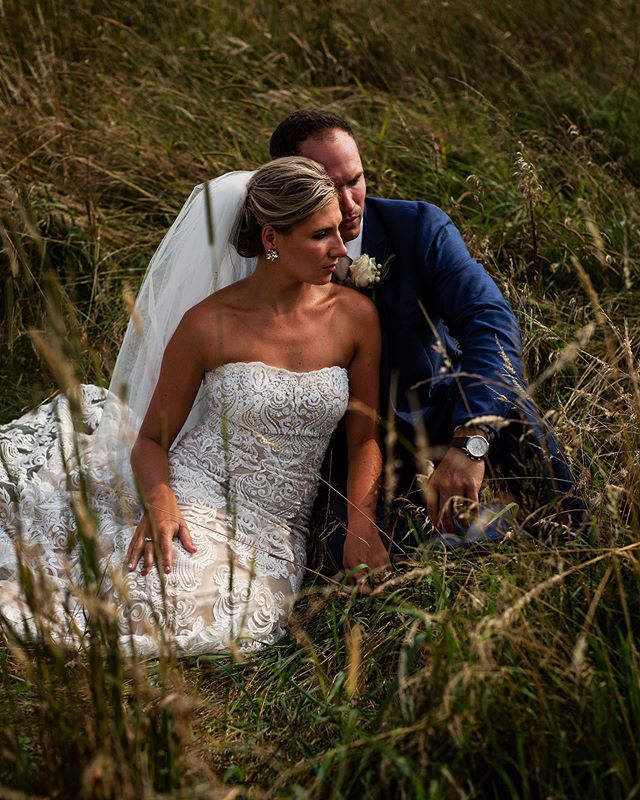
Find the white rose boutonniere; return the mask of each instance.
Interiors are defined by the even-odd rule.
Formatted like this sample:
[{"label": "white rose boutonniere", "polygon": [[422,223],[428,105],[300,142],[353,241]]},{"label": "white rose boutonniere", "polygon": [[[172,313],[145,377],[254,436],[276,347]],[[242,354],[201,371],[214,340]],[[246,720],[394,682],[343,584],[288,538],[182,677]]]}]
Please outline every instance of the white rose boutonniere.
[{"label": "white rose boutonniere", "polygon": [[363,254],[351,263],[349,271],[351,279],[355,287],[362,288],[373,288],[379,283],[381,266],[372,258],[365,254]]},{"label": "white rose boutonniere", "polygon": [[347,267],[336,270],[336,277],[339,282],[351,287],[360,288],[373,289],[377,287],[387,274],[388,268],[388,261],[383,264],[378,263],[375,259],[366,254],[362,254]]}]

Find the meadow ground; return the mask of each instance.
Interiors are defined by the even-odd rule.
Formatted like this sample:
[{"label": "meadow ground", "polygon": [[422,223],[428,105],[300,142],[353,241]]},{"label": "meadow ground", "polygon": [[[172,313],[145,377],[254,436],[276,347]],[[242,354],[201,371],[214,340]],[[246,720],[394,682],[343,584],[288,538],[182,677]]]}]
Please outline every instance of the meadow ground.
[{"label": "meadow ground", "polygon": [[267,140],[275,123],[297,106],[325,106],[348,116],[361,143],[370,194],[430,200],[448,212],[514,307],[522,328],[526,369],[535,398],[551,418],[569,454],[594,518],[589,534],[548,543],[520,542],[417,557],[392,582],[368,595],[346,596],[316,585],[299,604],[289,640],[245,661],[216,657],[133,664],[123,659],[110,621],[96,612],[86,650],[73,657],[47,641],[25,648],[14,642],[1,649],[0,797],[180,798],[289,796],[298,798],[635,797],[639,791],[640,675],[638,636],[640,608],[638,416],[640,412],[638,280],[640,225],[640,7],[631,0],[556,2],[357,0],[351,4],[216,0],[132,3],[125,0],[0,0],[0,203],[2,322],[0,330],[0,421],[7,422],[54,392],[59,380],[30,331],[39,330],[81,381],[106,384],[126,324],[129,301],[159,240],[195,184],[231,169],[254,167],[267,159]]}]

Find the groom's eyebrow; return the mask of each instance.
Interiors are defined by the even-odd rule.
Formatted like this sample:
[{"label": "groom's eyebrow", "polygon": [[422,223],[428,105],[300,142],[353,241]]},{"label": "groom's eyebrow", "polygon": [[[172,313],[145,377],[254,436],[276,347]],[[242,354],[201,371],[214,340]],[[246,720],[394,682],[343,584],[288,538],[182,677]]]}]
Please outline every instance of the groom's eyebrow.
[{"label": "groom's eyebrow", "polygon": [[336,181],[334,181],[334,184],[338,190],[345,186],[350,184],[355,183],[363,176],[364,172],[362,169],[353,176],[339,183]]}]

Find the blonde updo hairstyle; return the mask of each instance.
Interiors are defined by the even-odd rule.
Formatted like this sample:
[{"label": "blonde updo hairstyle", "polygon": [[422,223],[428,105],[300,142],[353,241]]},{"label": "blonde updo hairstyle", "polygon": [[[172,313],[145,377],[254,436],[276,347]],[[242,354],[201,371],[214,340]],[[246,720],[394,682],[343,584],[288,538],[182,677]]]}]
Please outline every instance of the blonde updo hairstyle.
[{"label": "blonde updo hairstyle", "polygon": [[264,226],[270,225],[278,232],[286,235],[297,225],[325,207],[338,196],[335,186],[321,165],[314,161],[300,156],[277,158],[257,170],[247,184],[247,195],[236,239],[236,249],[241,256],[250,258],[263,255],[262,232]]}]

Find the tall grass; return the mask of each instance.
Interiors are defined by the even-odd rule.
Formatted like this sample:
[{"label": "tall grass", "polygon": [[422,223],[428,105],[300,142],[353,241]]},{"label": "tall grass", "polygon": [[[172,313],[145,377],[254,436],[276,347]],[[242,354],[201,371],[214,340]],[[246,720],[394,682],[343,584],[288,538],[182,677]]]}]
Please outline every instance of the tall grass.
[{"label": "tall grass", "polygon": [[640,197],[640,18],[636,2],[473,2],[319,4],[202,2],[4,2],[0,3],[0,144],[3,324],[0,330],[0,417],[7,421],[53,392],[56,382],[31,344],[30,328],[63,337],[62,348],[81,380],[106,383],[127,320],[126,292],[135,292],[152,251],[194,184],[230,169],[252,167],[266,160],[268,135],[278,120],[298,105],[327,105],[350,118],[360,139],[371,194],[427,199],[445,208],[508,297],[522,326],[526,366],[537,401],[548,411],[567,449],[593,513],[594,526],[587,536],[550,546],[520,542],[445,554],[421,554],[390,584],[355,598],[312,586],[297,607],[290,640],[242,663],[224,656],[128,667],[108,636],[97,634],[90,647],[72,658],[49,646],[0,650],[5,733],[0,754],[0,794],[101,797],[169,795],[182,797],[239,795],[315,797],[633,797],[638,791],[639,676],[638,671],[638,421],[640,412],[637,291]]}]

